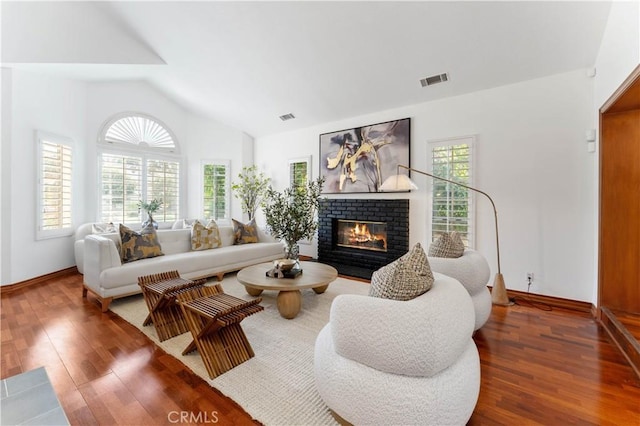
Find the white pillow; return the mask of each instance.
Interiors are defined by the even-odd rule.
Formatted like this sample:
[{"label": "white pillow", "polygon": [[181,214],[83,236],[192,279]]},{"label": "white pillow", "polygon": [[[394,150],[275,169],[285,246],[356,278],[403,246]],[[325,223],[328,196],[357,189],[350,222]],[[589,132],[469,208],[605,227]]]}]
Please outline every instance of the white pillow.
[{"label": "white pillow", "polygon": [[109,223],[93,223],[92,226],[92,233],[95,234],[101,234],[114,233],[118,232],[118,228],[111,222]]}]

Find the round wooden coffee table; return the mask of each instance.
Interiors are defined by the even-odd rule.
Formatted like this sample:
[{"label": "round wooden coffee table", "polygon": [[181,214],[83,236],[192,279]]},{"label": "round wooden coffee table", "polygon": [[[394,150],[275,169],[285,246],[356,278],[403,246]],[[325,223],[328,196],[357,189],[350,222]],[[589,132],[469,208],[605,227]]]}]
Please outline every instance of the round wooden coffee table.
[{"label": "round wooden coffee table", "polygon": [[337,278],[337,270],[331,266],[320,263],[304,261],[300,262],[303,272],[295,278],[272,278],[266,276],[266,272],[274,267],[272,262],[263,263],[242,269],[237,274],[238,281],[245,286],[247,293],[253,296],[259,296],[265,290],[275,290],[279,291],[277,298],[277,307],[282,317],[289,319],[296,317],[300,310],[302,304],[301,289],[312,288],[317,295],[325,292],[329,284]]}]

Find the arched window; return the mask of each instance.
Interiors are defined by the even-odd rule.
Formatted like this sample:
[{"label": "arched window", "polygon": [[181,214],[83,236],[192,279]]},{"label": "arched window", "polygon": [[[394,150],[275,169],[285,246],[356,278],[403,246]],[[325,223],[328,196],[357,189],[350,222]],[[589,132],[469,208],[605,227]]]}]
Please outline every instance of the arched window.
[{"label": "arched window", "polygon": [[139,201],[149,202],[154,199],[162,200],[162,206],[153,216],[156,221],[161,222],[173,221],[179,218],[181,185],[179,146],[173,133],[163,123],[151,116],[140,113],[121,113],[106,121],[99,136],[99,181],[100,193],[99,220],[103,222],[126,223],[138,223],[147,217],[139,208]]}]

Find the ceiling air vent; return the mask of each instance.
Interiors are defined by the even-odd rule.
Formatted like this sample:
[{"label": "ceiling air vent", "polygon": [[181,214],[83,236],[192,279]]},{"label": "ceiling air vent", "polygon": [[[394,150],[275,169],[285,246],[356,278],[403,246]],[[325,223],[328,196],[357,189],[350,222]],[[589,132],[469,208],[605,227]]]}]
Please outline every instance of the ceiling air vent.
[{"label": "ceiling air vent", "polygon": [[420,80],[421,86],[423,87],[430,86],[435,84],[444,82],[448,81],[448,76],[447,72],[442,74],[436,75],[424,78]]},{"label": "ceiling air vent", "polygon": [[288,113],[288,114],[283,115],[279,117],[282,121],[287,121],[295,118],[295,117],[292,113]]}]

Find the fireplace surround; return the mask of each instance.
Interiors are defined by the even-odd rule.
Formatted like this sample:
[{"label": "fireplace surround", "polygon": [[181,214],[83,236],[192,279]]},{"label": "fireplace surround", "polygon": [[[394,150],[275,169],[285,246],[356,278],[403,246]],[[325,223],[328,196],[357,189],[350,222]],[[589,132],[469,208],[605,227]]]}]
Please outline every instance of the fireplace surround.
[{"label": "fireplace surround", "polygon": [[[318,261],[334,266],[340,274],[369,279],[374,271],[404,255],[409,250],[409,199],[322,199],[320,203],[319,211],[318,246]],[[357,224],[359,231],[354,231]],[[346,238],[344,233],[350,233]],[[363,226],[367,231],[362,231]]]}]

